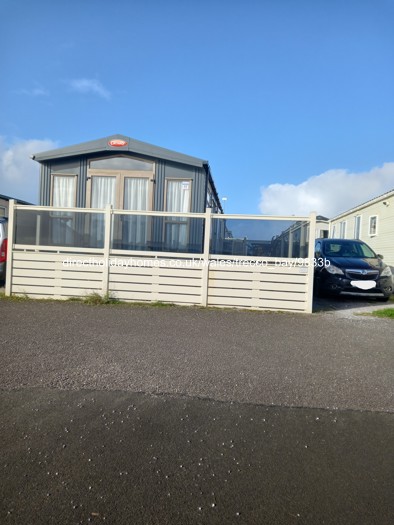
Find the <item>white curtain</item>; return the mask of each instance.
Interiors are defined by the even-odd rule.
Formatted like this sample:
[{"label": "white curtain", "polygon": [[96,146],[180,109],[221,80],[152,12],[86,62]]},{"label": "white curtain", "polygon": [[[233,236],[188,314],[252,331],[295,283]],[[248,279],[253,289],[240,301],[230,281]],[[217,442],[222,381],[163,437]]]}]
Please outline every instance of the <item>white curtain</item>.
[{"label": "white curtain", "polygon": [[[149,179],[145,177],[141,178],[133,177],[126,177],[124,183],[124,209],[136,211],[149,211]],[[148,230],[147,223],[149,219],[147,216],[123,216],[123,226],[122,239],[136,248],[144,249],[146,247]]]},{"label": "white curtain", "polygon": [[75,192],[76,176],[61,176],[55,175],[53,182],[53,207],[73,207],[75,204]]},{"label": "white curtain", "polygon": [[149,186],[149,179],[145,178],[128,177],[125,178],[124,197],[124,209],[128,210],[139,211],[139,210],[146,211],[149,209],[149,192],[148,194]]},{"label": "white curtain", "polygon": [[[91,208],[96,208],[100,209],[105,208],[107,204],[111,204],[112,206],[116,206],[116,177],[98,176],[93,176],[91,180],[92,184],[91,193]],[[99,245],[103,244],[104,236],[104,214],[94,214],[91,219],[91,238]]]},{"label": "white curtain", "polygon": [[91,202],[91,208],[105,208],[108,203],[115,207],[116,205],[116,177],[98,176],[93,176],[92,179]]},{"label": "white curtain", "polygon": [[[53,194],[52,203],[54,207],[70,208],[75,206],[76,176],[65,176],[55,175],[53,178]],[[52,212],[51,230],[52,242],[56,245],[68,245],[72,244],[74,239],[73,222],[73,212],[62,212]]]},{"label": "white curtain", "polygon": [[189,212],[190,206],[190,199],[191,181],[181,181],[168,180],[167,183],[167,193],[166,197],[167,207],[167,211],[185,213]]},{"label": "white curtain", "polygon": [[[183,181],[167,180],[166,205],[166,209],[171,212],[188,213],[190,208],[191,181]],[[178,218],[166,224],[166,242],[170,244],[170,248],[179,249],[187,246],[187,218]]]}]

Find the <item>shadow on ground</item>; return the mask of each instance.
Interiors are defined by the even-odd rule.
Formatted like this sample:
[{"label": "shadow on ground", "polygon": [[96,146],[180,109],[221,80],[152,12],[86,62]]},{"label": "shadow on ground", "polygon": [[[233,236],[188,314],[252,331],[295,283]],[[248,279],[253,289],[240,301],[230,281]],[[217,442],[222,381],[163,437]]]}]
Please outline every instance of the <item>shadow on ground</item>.
[{"label": "shadow on ground", "polygon": [[310,524],[387,525],[393,523],[392,485],[394,481],[392,465],[386,456],[394,430],[394,421],[390,414],[366,412],[274,407],[186,398],[181,396],[155,396],[123,392],[103,392],[26,389],[0,393],[0,440],[2,480],[1,522],[18,525],[106,523],[117,525],[221,525],[225,524],[272,525]]},{"label": "shadow on ground", "polygon": [[347,310],[352,310],[360,312],[370,313],[372,311],[392,307],[394,308],[393,295],[387,303],[374,298],[369,299],[350,296],[330,297],[318,297],[314,296],[313,301],[313,313],[342,311]]}]

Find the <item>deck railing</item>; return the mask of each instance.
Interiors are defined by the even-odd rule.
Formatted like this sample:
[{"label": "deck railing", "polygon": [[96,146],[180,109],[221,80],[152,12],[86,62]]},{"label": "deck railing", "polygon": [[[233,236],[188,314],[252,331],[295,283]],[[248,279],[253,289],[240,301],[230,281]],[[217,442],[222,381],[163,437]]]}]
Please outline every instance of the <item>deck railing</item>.
[{"label": "deck railing", "polygon": [[79,296],[94,292],[113,295],[121,300],[138,301],[158,301],[191,304],[305,311],[310,312],[312,307],[313,251],[316,218],[314,213],[307,217],[280,216],[213,215],[209,209],[204,214],[114,210],[109,206],[104,209],[61,208],[17,205],[11,201],[9,212],[9,235],[6,295],[25,293],[29,296],[65,298]]}]

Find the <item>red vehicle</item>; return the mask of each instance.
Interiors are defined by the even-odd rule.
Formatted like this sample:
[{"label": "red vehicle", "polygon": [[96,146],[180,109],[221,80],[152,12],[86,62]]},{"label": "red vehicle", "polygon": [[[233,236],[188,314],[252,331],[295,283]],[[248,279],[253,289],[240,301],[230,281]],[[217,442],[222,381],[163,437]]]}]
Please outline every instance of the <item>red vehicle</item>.
[{"label": "red vehicle", "polygon": [[4,218],[0,218],[0,281],[5,281],[6,270],[7,248],[8,235],[7,234],[8,219],[3,217]]}]

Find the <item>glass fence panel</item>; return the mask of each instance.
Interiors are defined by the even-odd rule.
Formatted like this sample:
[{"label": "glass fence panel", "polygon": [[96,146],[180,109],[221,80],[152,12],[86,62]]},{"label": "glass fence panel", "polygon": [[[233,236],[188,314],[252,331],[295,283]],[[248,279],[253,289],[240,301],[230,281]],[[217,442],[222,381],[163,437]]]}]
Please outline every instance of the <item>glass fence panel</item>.
[{"label": "glass fence panel", "polygon": [[160,217],[139,215],[114,214],[113,219],[111,249],[128,250],[169,252],[188,253],[203,253],[204,233],[205,218],[192,218],[172,216],[164,216]]},{"label": "glass fence panel", "polygon": [[105,218],[103,213],[91,213],[70,211],[29,210],[17,209],[15,213],[15,244],[36,245],[61,247],[95,248],[102,249],[104,246],[104,222]]},{"label": "glass fence panel", "polygon": [[[238,219],[229,219],[212,217],[210,248],[210,254],[248,256],[305,258],[308,254],[309,221]],[[116,212],[112,216],[110,248],[120,250],[150,251],[203,254],[205,217],[193,217],[130,215]],[[104,249],[105,214],[99,212],[89,213],[80,211],[36,210],[15,209],[15,244]]]},{"label": "glass fence panel", "polygon": [[213,218],[212,225],[210,247],[210,253],[224,255],[299,258],[306,258],[308,254],[309,221],[274,220],[230,219],[219,219]]}]

